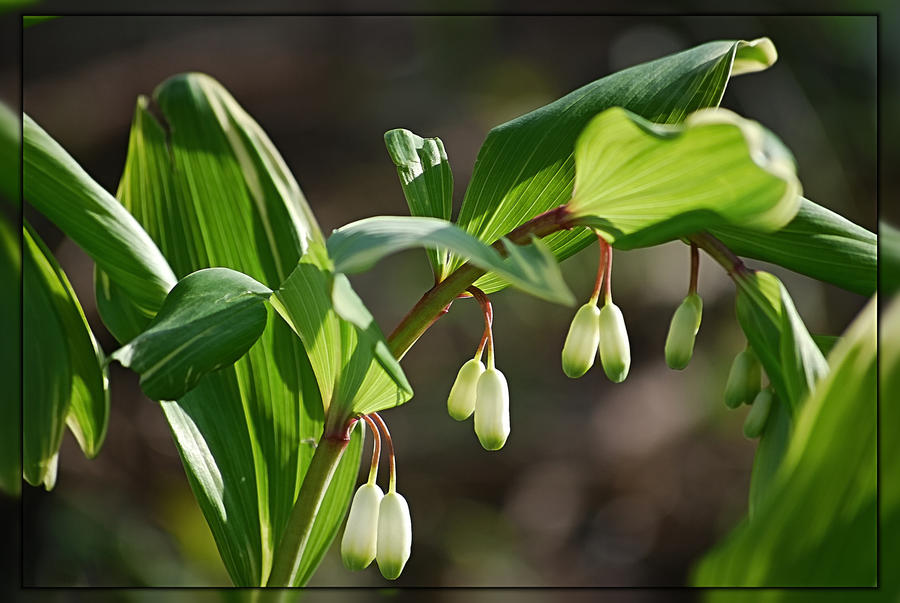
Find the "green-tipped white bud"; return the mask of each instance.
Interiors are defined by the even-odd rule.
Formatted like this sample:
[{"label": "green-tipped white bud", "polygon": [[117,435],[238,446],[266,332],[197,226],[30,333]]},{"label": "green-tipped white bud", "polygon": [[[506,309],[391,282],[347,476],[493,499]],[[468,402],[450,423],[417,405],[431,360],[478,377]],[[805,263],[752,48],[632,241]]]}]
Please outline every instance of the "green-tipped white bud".
[{"label": "green-tipped white bud", "polygon": [[459,422],[466,419],[474,412],[476,404],[477,383],[485,368],[480,359],[474,358],[463,364],[450,391],[447,404],[448,412],[451,417]]},{"label": "green-tipped white bud", "polygon": [[478,381],[474,425],[476,434],[483,447],[487,450],[498,450],[503,447],[510,432],[508,386],[504,374],[495,368],[488,368],[481,376]]},{"label": "green-tipped white bud", "polygon": [[758,438],[761,434],[769,417],[774,397],[772,393],[768,388],[759,392],[753,400],[751,408],[745,419],[743,427],[743,432],[746,437],[750,439]]},{"label": "green-tipped white bud", "polygon": [[395,491],[389,491],[381,501],[378,519],[377,544],[377,564],[382,574],[386,579],[393,580],[399,577],[410,555],[412,538],[412,531],[410,514],[408,505],[404,497]]},{"label": "green-tipped white bud", "polygon": [[593,366],[599,345],[600,333],[599,321],[600,310],[594,301],[585,304],[577,311],[571,323],[562,352],[562,367],[565,374],[571,378],[578,378],[582,376]]},{"label": "green-tipped white bud", "polygon": [[749,347],[738,354],[733,361],[726,384],[724,398],[726,406],[733,409],[745,402],[750,403],[760,390],[761,370],[759,362],[753,351]]},{"label": "green-tipped white bud", "polygon": [[627,376],[630,366],[630,346],[623,316],[619,307],[610,301],[606,303],[600,311],[599,318],[600,335],[599,346],[600,359],[607,377],[614,382],[622,382]]},{"label": "green-tipped white bud", "polygon": [[682,302],[676,310],[672,318],[665,345],[665,357],[668,366],[675,370],[682,370],[689,364],[692,354],[695,341],[695,337],[701,323],[702,309],[702,301],[698,294],[692,292]]},{"label": "green-tipped white bud", "polygon": [[375,483],[368,483],[359,487],[354,496],[341,544],[341,554],[344,565],[353,572],[366,568],[375,559],[376,553],[380,505],[384,496],[381,489]]}]

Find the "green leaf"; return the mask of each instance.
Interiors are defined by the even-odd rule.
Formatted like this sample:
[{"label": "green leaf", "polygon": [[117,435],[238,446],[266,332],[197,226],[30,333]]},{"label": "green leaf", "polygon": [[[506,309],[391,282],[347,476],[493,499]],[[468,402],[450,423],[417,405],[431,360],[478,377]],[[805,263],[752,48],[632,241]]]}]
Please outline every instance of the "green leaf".
[{"label": "green leaf", "polygon": [[574,304],[574,297],[564,282],[556,260],[541,240],[533,239],[530,245],[521,248],[504,239],[505,258],[495,250],[451,223],[434,218],[391,216],[379,216],[353,222],[334,231],[328,240],[328,252],[334,263],[336,271],[349,273],[367,270],[383,257],[401,250],[419,246],[450,250],[482,269],[494,271],[506,281],[524,291],[549,301],[569,305]]},{"label": "green leaf", "polygon": [[[385,133],[384,137],[388,152],[396,167],[411,215],[419,217],[432,217],[450,221],[452,212],[453,176],[442,141],[438,138],[424,139],[407,130],[395,129]],[[443,280],[449,275],[448,268],[449,255],[448,250],[426,249],[437,281]]]},{"label": "green leaf", "polygon": [[[873,299],[854,322],[829,356],[830,372],[800,406],[793,433],[784,458],[770,486],[771,491],[760,504],[751,520],[742,522],[724,541],[703,559],[695,570],[692,583],[704,586],[875,586],[877,577],[876,456],[876,304]],[[900,369],[894,351],[892,371]],[[897,338],[884,339],[895,350]]]},{"label": "green leaf", "polygon": [[5,198],[5,200],[16,208],[20,207],[19,203],[20,193],[19,188],[20,182],[19,178],[20,158],[20,132],[21,122],[13,111],[4,103],[0,101],[0,198]]},{"label": "green leaf", "polygon": [[900,289],[900,230],[882,220],[879,224],[879,232],[881,240],[880,256],[881,260],[881,287],[884,295],[889,296],[896,294]]},{"label": "green leaf", "polygon": [[27,482],[36,486],[42,484],[49,490],[55,485],[59,449],[69,408],[72,380],[68,347],[66,343],[64,327],[58,314],[55,296],[59,294],[54,271],[42,247],[33,239],[29,230],[24,230],[23,296],[30,302],[23,305],[23,474]]},{"label": "green leaf", "polygon": [[752,522],[757,510],[770,492],[771,483],[783,459],[791,437],[793,422],[789,405],[776,395],[773,402],[768,419],[759,440],[754,459],[751,475],[749,491],[748,515]]},{"label": "green leaf", "polygon": [[786,226],[774,232],[765,233],[745,228],[740,225],[723,225],[711,229],[712,233],[729,247],[735,254],[773,263],[822,281],[828,282],[848,290],[865,295],[873,295],[876,289],[877,274],[878,236],[837,214],[805,198],[801,198],[798,213]]},{"label": "green leaf", "polygon": [[297,267],[272,298],[272,305],[303,342],[313,368],[326,411],[336,402],[348,415],[373,412],[401,404],[411,398],[412,390],[396,360],[390,353],[379,328],[352,289],[344,275],[331,272],[320,259],[325,250],[315,243],[310,252],[302,258]]},{"label": "green leaf", "polygon": [[[591,83],[547,105],[493,129],[479,152],[457,222],[460,227],[489,244],[534,216],[571,200],[575,175],[573,156],[576,139],[590,120],[601,111],[619,106],[652,122],[679,123],[688,114],[701,108],[718,106],[730,76],[767,68],[777,59],[774,47],[767,37],[750,42],[730,40],[711,42],[612,74]],[[580,229],[552,234],[544,240],[559,260],[569,257],[592,242],[592,234]],[[475,284],[487,293],[505,287],[500,279],[489,273]],[[464,259],[454,258],[450,266],[451,271],[462,264]]]},{"label": "green leaf", "polygon": [[771,231],[784,226],[796,213],[799,202],[800,184],[796,177],[793,158],[776,137],[756,123],[723,109],[707,109],[689,115],[683,123],[675,126],[653,124],[621,108],[612,108],[594,117],[577,140],[575,153],[576,172],[575,191],[570,207],[581,223],[588,223],[604,232],[607,240],[624,249],[654,245],[723,223],[740,223],[744,228]]},{"label": "green leaf", "polygon": [[266,325],[267,315],[265,304],[272,291],[244,274],[225,268],[210,268],[197,271],[182,279],[170,292],[158,313],[145,331],[110,356],[141,375],[141,388],[148,397],[158,400],[177,399],[195,387],[206,374],[232,364],[245,354],[261,335]]},{"label": "green leaf", "polygon": [[823,356],[796,311],[789,295],[778,278],[768,272],[752,271],[737,275],[736,281],[738,288],[736,303],[737,318],[747,338],[760,360],[780,400],[786,401],[794,416],[803,398],[827,372],[828,368]]},{"label": "green leaf", "polygon": [[128,295],[147,316],[151,316],[160,306],[166,294],[176,282],[174,274],[159,249],[130,213],[87,174],[64,149],[26,114],[23,126],[23,186],[25,199],[51,220],[91,256],[94,260]]},{"label": "green leaf", "polygon": [[6,336],[0,338],[0,378],[5,385],[3,394],[0,398],[0,491],[16,496],[20,493],[22,477],[21,455],[22,451],[21,434],[21,385],[23,374],[21,368],[23,341],[21,336],[22,322],[21,294],[22,272],[21,242],[15,230],[0,211],[0,282],[5,283],[0,292],[0,328]]},{"label": "green leaf", "polygon": [[[265,133],[218,82],[205,75],[193,73],[172,77],[157,88],[153,97],[164,125],[149,112],[150,99],[138,100],[118,196],[162,250],[177,275],[184,276],[200,269],[217,266],[239,271],[275,290],[287,276],[311,242],[323,239],[298,185]],[[209,374],[179,400],[162,403],[191,484],[234,584],[251,587],[266,583],[275,547],[280,539],[323,424],[323,406],[315,376],[300,340],[282,320],[269,320],[260,338],[236,364]]]}]

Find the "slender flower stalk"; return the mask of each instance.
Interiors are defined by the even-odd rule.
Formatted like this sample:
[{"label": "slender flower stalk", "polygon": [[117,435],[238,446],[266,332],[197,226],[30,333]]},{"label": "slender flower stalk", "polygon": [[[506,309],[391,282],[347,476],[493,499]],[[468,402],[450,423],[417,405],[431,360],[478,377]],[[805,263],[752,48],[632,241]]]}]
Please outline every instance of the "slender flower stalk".
[{"label": "slender flower stalk", "polygon": [[600,311],[598,318],[600,334],[598,347],[601,361],[605,373],[610,380],[616,383],[622,382],[626,378],[630,368],[630,346],[623,316],[621,310],[612,302],[611,287],[612,251],[611,245],[598,233],[597,234],[601,250],[601,261],[604,273],[602,292],[604,304]]}]

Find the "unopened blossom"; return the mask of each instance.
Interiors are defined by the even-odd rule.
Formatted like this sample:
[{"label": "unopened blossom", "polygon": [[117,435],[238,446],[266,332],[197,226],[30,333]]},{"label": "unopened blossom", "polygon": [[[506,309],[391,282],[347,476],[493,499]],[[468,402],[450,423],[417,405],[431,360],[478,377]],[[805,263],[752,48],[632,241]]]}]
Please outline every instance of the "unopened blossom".
[{"label": "unopened blossom", "polygon": [[687,366],[692,356],[695,338],[701,323],[702,311],[702,300],[698,294],[691,292],[682,302],[676,310],[672,318],[665,345],[665,356],[667,364],[671,369],[682,370]]},{"label": "unopened blossom", "polygon": [[374,483],[366,483],[359,487],[353,499],[341,544],[341,554],[344,565],[350,570],[357,571],[368,567],[375,558],[377,547],[377,532],[379,521],[379,513],[380,505],[384,496],[381,489]]},{"label": "unopened blossom", "polygon": [[562,351],[562,367],[565,374],[571,378],[578,378],[582,376],[593,366],[599,345],[600,333],[599,319],[600,311],[594,299],[580,307],[572,321]]},{"label": "unopened blossom", "polygon": [[599,320],[600,331],[599,350],[601,362],[608,378],[612,381],[617,383],[623,381],[627,376],[630,366],[630,346],[622,312],[612,301],[607,301],[600,311]]},{"label": "unopened blossom", "polygon": [[745,419],[743,427],[743,432],[746,437],[752,439],[758,438],[761,435],[771,411],[774,398],[772,391],[768,389],[764,389],[757,394],[753,400],[750,411]]},{"label": "unopened blossom", "polygon": [[392,489],[381,499],[378,521],[376,558],[379,569],[386,579],[393,580],[398,578],[410,556],[412,539],[412,531],[410,514],[407,502],[403,496]]},{"label": "unopened blossom", "polygon": [[485,370],[484,365],[479,358],[472,358],[461,367],[449,394],[447,405],[449,415],[458,422],[466,419],[474,412],[476,404],[477,384],[480,377]]},{"label": "unopened blossom", "polygon": [[760,391],[761,369],[755,353],[748,347],[736,356],[731,366],[725,388],[724,399],[726,405],[730,408],[736,408],[743,403],[750,403]]},{"label": "unopened blossom", "polygon": [[474,426],[476,434],[483,447],[487,450],[498,450],[504,446],[510,432],[508,384],[503,373],[494,367],[489,367],[478,379]]}]

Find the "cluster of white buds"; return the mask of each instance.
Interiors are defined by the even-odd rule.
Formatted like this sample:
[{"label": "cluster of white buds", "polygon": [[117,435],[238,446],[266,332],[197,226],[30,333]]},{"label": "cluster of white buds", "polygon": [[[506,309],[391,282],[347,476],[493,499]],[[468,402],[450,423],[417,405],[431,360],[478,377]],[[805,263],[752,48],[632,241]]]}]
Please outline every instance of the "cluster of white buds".
[{"label": "cluster of white buds", "polygon": [[[508,386],[504,374],[495,367],[492,328],[492,306],[486,295],[476,287],[470,287],[469,292],[481,305],[485,322],[485,330],[474,357],[462,365],[447,400],[448,414],[457,421],[465,420],[474,413],[474,430],[482,446],[487,450],[498,450],[503,447],[510,433]],[[481,361],[482,353],[487,349],[487,369]]]},{"label": "cluster of white buds", "polygon": [[[362,417],[372,430],[374,439],[373,452],[368,481],[360,487],[354,495],[341,544],[341,554],[344,565],[353,572],[364,569],[376,559],[380,571],[386,579],[393,580],[398,578],[410,556],[412,539],[412,530],[409,508],[405,498],[396,491],[396,462],[391,437],[386,425],[377,413]],[[386,439],[390,460],[390,478],[388,494],[383,494],[376,482],[380,452],[379,425]]]},{"label": "cluster of white buds", "polygon": [[[612,381],[618,383],[626,378],[630,368],[630,346],[623,316],[619,307],[612,302],[610,287],[611,282],[612,252],[611,246],[597,233],[601,251],[600,264],[593,294],[587,303],[580,307],[572,321],[562,351],[562,367],[565,374],[572,378],[580,378],[593,366],[598,351],[606,375]],[[604,300],[602,308],[597,305],[602,289]]]}]

